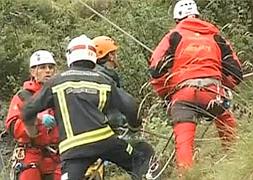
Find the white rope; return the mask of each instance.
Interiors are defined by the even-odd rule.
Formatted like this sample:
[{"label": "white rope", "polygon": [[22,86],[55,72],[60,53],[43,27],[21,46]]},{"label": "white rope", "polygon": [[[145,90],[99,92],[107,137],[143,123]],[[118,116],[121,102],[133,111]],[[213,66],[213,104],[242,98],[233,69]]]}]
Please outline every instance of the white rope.
[{"label": "white rope", "polygon": [[94,13],[106,21],[120,31],[129,37],[133,40],[138,44],[140,45],[147,50],[152,53],[154,51],[148,47],[143,43],[127,32],[117,25],[101,14],[91,7],[86,3],[82,0],[78,0],[79,2]]},{"label": "white rope", "polygon": [[[104,20],[106,21],[120,31],[124,34],[131,38],[133,40],[138,44],[140,45],[151,53],[153,52],[153,50],[140,41],[130,34],[114,23],[100,13],[98,12],[87,4],[87,3],[82,0],[78,0],[78,2],[85,6],[87,8],[100,17]],[[253,76],[253,71],[252,73],[244,74],[243,77],[245,78],[249,78],[247,77]],[[208,6],[212,4],[215,1],[211,1],[208,5]]]},{"label": "white rope", "polygon": [[175,154],[175,148],[172,153],[171,154],[171,155],[163,167],[158,174],[154,177],[153,177],[151,172],[149,171],[146,175],[146,179],[149,180],[155,180],[159,177],[161,176],[161,175],[167,167],[173,158]]},{"label": "white rope", "polygon": [[249,73],[245,74],[244,73],[243,78],[247,78],[251,76],[253,76],[253,72]]}]

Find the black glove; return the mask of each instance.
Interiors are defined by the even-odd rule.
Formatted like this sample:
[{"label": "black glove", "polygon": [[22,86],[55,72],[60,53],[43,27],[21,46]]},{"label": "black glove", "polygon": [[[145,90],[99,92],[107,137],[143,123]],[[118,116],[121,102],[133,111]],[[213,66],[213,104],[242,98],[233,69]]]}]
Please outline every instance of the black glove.
[{"label": "black glove", "polygon": [[160,61],[156,67],[149,68],[149,72],[152,77],[153,78],[155,79],[160,77],[169,72],[170,72],[171,67],[172,69],[173,61],[172,62],[173,58],[170,56],[165,57],[163,60]]}]

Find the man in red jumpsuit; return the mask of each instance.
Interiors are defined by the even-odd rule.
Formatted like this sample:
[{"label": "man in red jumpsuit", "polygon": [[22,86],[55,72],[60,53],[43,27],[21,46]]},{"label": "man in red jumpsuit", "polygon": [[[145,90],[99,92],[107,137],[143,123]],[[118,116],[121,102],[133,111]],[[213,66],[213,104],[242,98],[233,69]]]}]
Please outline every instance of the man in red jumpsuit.
[{"label": "man in red jumpsuit", "polygon": [[231,98],[231,90],[242,81],[242,71],[240,63],[236,55],[229,44],[220,34],[219,30],[213,25],[200,19],[196,3],[192,0],[181,0],[176,3],[174,10],[174,18],[177,24],[175,28],[165,35],[153,53],[149,63],[149,69],[151,76],[151,83],[156,93],[168,103],[167,110],[172,120],[175,139],[177,166],[181,169],[189,169],[193,164],[193,153],[194,139],[197,122],[198,117],[206,117],[214,120],[222,143],[225,147],[235,139],[235,135],[236,121],[229,110]]},{"label": "man in red jumpsuit", "polygon": [[28,134],[24,124],[21,118],[21,110],[24,103],[26,101],[40,90],[44,82],[54,75],[56,70],[55,66],[56,63],[51,53],[45,50],[38,50],[31,55],[30,62],[30,70],[31,80],[24,82],[23,87],[12,99],[9,108],[8,114],[6,120],[6,129],[14,138],[17,143],[17,148],[15,148],[13,156],[13,167],[15,170],[16,179],[21,180],[60,180],[61,173],[60,172],[60,162],[58,153],[56,150],[58,143],[58,129],[55,122],[52,109],[49,109],[39,114],[38,113],[36,124],[39,133],[36,137],[32,137]]}]

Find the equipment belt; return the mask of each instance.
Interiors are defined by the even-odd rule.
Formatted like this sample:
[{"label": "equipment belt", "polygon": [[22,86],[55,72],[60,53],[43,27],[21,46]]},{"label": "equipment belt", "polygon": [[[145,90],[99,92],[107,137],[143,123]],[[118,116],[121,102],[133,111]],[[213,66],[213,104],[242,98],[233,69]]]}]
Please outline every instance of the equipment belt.
[{"label": "equipment belt", "polygon": [[176,89],[180,89],[184,87],[195,87],[202,88],[212,84],[217,85],[221,85],[221,81],[213,78],[199,78],[197,79],[191,79],[184,81],[178,85],[177,85]]},{"label": "equipment belt", "polygon": [[47,149],[48,151],[48,147],[55,149],[53,150],[58,150],[58,144],[49,144],[45,146],[46,145],[41,146],[39,145],[35,145],[31,143],[18,143],[18,147],[27,148],[34,148],[44,150],[42,149]]}]

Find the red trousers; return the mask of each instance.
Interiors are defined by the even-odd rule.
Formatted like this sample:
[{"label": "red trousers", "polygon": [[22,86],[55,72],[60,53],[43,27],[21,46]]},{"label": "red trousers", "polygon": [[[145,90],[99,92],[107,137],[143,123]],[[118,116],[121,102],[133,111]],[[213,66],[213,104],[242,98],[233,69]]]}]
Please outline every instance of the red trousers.
[{"label": "red trousers", "polygon": [[[176,156],[177,166],[187,169],[193,165],[193,152],[194,140],[196,128],[196,121],[193,119],[199,114],[203,112],[197,111],[196,112],[196,108],[190,108],[187,106],[178,105],[173,107],[173,104],[170,112],[174,123],[173,128],[175,139]],[[210,101],[211,100],[216,98],[216,94],[209,91],[192,88],[185,88],[180,90],[172,96],[172,100],[176,105],[176,102],[181,101],[189,102],[205,108]],[[217,114],[214,120],[218,131],[219,137],[221,138],[223,146],[227,146],[235,139],[235,135],[236,121],[232,114],[227,110],[220,114]],[[215,88],[216,87],[210,87]]]},{"label": "red trousers", "polygon": [[61,178],[61,171],[59,155],[51,154],[48,157],[48,153],[45,157],[45,155],[40,149],[34,148],[29,148],[25,149],[25,158],[19,162],[23,163],[25,166],[29,166],[30,163],[35,163],[37,167],[32,168],[28,168],[24,170],[19,173],[19,180],[30,180],[28,179],[35,180],[52,180],[52,179],[56,180],[60,180]]}]

